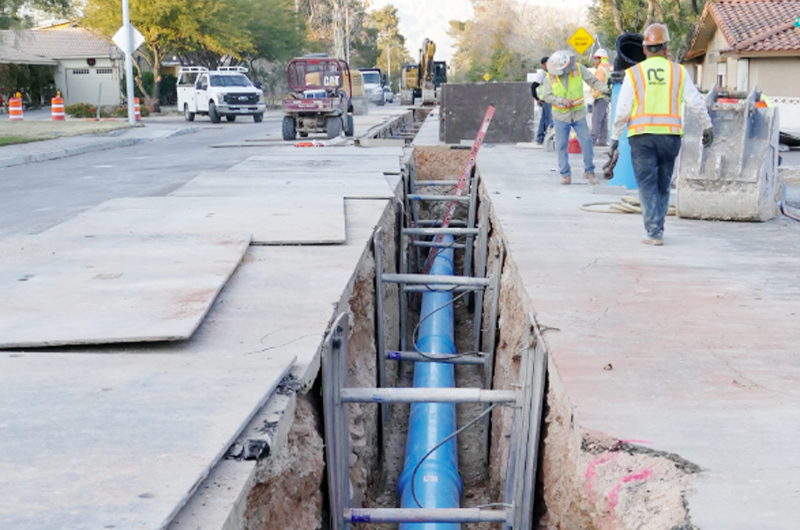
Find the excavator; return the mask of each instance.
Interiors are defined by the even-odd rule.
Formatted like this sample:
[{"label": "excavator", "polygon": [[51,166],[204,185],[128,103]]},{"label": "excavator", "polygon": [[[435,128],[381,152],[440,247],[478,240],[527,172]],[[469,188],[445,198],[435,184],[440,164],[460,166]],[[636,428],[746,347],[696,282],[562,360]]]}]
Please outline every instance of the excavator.
[{"label": "excavator", "polygon": [[420,59],[418,64],[408,64],[403,67],[401,83],[401,104],[413,104],[414,98],[422,97],[422,105],[434,105],[436,101],[436,91],[441,84],[447,82],[447,66],[445,61],[434,61],[436,46],[432,40],[426,38],[420,50]]}]

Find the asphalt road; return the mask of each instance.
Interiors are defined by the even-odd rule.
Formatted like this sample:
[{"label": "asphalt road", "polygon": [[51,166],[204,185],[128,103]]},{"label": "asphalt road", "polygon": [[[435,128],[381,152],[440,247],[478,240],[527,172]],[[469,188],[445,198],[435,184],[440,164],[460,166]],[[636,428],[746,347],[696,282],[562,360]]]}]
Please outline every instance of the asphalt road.
[{"label": "asphalt road", "polygon": [[[255,154],[256,148],[210,148],[213,144],[241,141],[251,138],[275,137],[280,134],[280,120],[268,119],[259,124],[243,118],[233,123],[212,124],[207,118],[199,117],[192,125],[199,127],[199,132],[150,141],[146,143],[49,161],[0,169],[0,237],[38,233],[112,198],[129,197],[160,196],[166,195],[203,171],[224,170]],[[158,118],[158,127],[173,125],[177,129],[188,125],[181,116]]]}]

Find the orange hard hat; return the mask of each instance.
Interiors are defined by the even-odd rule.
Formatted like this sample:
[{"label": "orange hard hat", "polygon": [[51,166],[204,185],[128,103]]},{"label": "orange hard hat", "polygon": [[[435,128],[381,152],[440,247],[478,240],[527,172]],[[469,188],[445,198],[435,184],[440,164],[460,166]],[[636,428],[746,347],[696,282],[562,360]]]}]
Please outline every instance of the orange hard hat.
[{"label": "orange hard hat", "polygon": [[654,23],[646,28],[643,34],[643,46],[655,46],[668,43],[670,39],[668,29],[665,25],[658,23]]}]

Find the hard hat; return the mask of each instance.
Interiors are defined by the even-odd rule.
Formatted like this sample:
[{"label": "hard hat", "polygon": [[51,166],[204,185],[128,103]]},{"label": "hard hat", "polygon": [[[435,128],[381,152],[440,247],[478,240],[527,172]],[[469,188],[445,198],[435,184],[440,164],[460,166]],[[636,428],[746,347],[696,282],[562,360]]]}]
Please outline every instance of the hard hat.
[{"label": "hard hat", "polygon": [[655,46],[668,43],[670,40],[668,28],[664,25],[659,23],[654,23],[646,28],[643,34],[643,46]]},{"label": "hard hat", "polygon": [[568,52],[563,50],[559,50],[551,55],[547,63],[547,69],[550,74],[558,76],[562,75],[566,71],[571,70],[574,65],[575,58]]},{"label": "hard hat", "polygon": [[593,55],[593,57],[602,58],[606,58],[607,60],[609,56],[607,51],[603,48],[599,48]]}]

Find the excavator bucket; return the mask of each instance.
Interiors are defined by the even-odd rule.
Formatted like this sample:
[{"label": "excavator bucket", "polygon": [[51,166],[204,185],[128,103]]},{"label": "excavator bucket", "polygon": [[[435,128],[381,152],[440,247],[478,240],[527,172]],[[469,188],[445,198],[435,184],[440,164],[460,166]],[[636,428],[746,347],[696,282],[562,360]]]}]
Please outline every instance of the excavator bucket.
[{"label": "excavator bucket", "polygon": [[777,195],[779,188],[778,165],[779,121],[778,108],[764,108],[758,101],[761,95],[757,88],[749,94],[721,94],[715,87],[709,93],[706,99],[713,125],[714,141],[708,149],[702,147],[702,127],[698,119],[688,111],[684,117],[684,138],[677,166],[677,215],[684,218],[750,221],[767,221],[778,213]]}]

